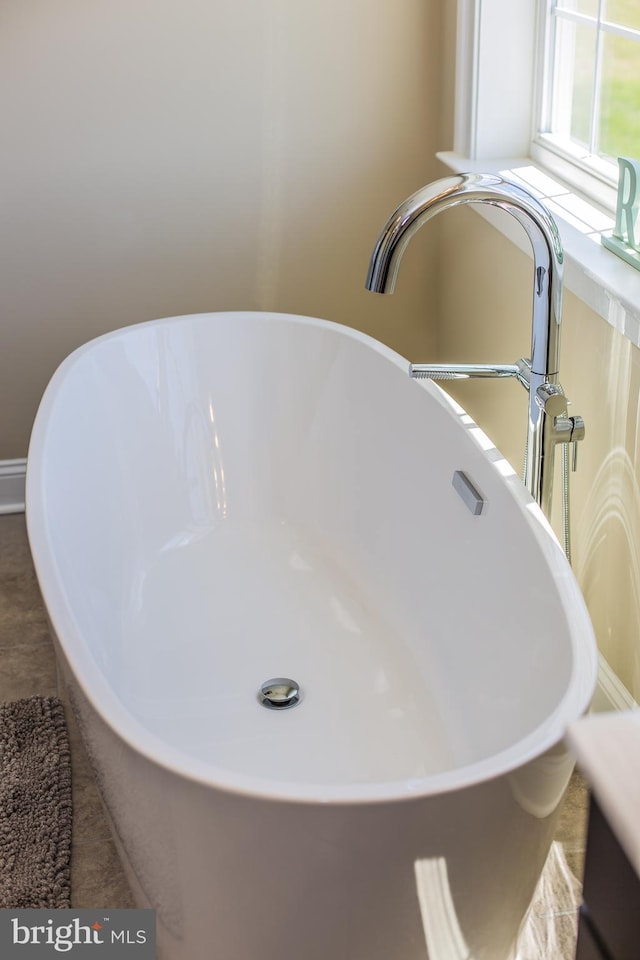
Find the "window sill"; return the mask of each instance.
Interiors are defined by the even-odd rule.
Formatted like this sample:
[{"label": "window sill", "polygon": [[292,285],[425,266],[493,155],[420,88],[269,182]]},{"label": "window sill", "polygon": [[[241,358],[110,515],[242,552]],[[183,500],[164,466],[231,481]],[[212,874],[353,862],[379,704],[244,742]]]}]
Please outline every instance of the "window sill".
[{"label": "window sill", "polygon": [[[589,204],[534,164],[529,158],[474,161],[453,152],[437,153],[439,160],[455,173],[476,172],[499,174],[520,183],[546,204],[557,223],[565,253],[564,286],[618,331],[640,347],[640,273],[600,245],[601,236],[610,234],[614,224],[612,216]],[[487,205],[479,205],[476,209],[494,226],[529,256],[531,249],[528,239],[515,220]]]}]

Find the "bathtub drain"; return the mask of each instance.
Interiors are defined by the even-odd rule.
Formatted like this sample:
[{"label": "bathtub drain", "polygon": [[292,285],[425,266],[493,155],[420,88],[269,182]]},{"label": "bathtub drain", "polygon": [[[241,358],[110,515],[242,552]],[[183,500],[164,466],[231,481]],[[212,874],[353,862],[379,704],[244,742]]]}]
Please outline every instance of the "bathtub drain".
[{"label": "bathtub drain", "polygon": [[299,687],[296,682],[288,678],[274,678],[264,682],[261,686],[258,696],[259,701],[265,708],[279,710],[295,706],[300,702]]}]

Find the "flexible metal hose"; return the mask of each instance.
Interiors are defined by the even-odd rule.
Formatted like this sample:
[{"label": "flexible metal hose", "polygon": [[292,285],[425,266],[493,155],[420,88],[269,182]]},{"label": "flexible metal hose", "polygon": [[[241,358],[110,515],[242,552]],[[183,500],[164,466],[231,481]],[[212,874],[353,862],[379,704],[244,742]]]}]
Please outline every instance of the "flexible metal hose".
[{"label": "flexible metal hose", "polygon": [[[569,563],[571,563],[571,540],[570,517],[570,481],[569,458],[569,443],[562,443],[562,512],[563,546]],[[525,446],[524,459],[522,476],[523,484],[526,478],[529,452],[527,439]]]},{"label": "flexible metal hose", "polygon": [[564,547],[566,555],[571,564],[571,544],[570,521],[570,492],[569,459],[569,443],[562,443],[562,516]]},{"label": "flexible metal hose", "polygon": [[523,465],[521,477],[523,483],[526,487],[526,479],[528,466],[529,446],[529,440],[528,435],[525,442],[525,448],[523,461]]}]

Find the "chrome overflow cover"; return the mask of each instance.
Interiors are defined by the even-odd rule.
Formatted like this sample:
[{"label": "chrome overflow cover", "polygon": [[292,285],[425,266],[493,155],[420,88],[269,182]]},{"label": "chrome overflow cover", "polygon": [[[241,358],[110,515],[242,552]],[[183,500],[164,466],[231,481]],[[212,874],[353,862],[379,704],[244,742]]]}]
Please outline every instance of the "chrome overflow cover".
[{"label": "chrome overflow cover", "polygon": [[265,707],[271,709],[280,710],[295,706],[300,700],[298,683],[288,678],[274,678],[264,682],[261,686],[258,696],[259,702]]}]

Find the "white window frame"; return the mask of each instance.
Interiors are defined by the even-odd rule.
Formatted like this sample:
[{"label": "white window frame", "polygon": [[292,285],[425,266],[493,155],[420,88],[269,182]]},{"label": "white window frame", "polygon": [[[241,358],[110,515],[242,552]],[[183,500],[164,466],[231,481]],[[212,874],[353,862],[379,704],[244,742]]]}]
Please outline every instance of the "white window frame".
[{"label": "white window frame", "polygon": [[579,193],[591,199],[608,211],[615,210],[617,184],[608,167],[593,160],[585,163],[584,151],[576,150],[573,154],[550,135],[538,135],[538,118],[548,97],[539,60],[550,40],[547,28],[548,0],[458,0],[454,151],[473,160],[487,160],[512,157],[530,157],[542,167],[563,180]]},{"label": "white window frame", "polygon": [[[454,150],[474,160],[528,156],[531,133],[533,82],[535,47],[536,0],[458,0]],[[500,62],[500,71],[492,68]]]},{"label": "white window frame", "polygon": [[[600,246],[600,231],[608,228],[597,225],[586,233],[572,223],[571,210],[588,196],[608,213],[611,228],[616,192],[593,177],[581,181],[579,167],[559,164],[560,158],[550,150],[544,158],[532,156],[537,102],[541,94],[539,78],[535,70],[544,0],[457,0],[454,150],[437,156],[451,171],[495,173],[512,176],[525,165],[535,165],[534,175],[545,180],[545,169],[559,180],[536,194],[551,208],[559,227],[565,254],[564,286],[640,348],[640,273]],[[530,245],[512,218],[498,215],[490,206],[478,205],[475,209],[512,242],[530,254]]]},{"label": "white window frame", "polygon": [[[538,40],[540,53],[537,66],[538,72],[533,118],[536,122],[532,135],[531,156],[539,163],[563,178],[610,210],[615,208],[618,174],[617,164],[602,159],[596,154],[573,143],[567,137],[540,131],[551,130],[551,87],[544,75],[543,61],[548,62],[552,55],[554,25],[550,13],[552,0],[539,0],[538,23]],[[635,30],[616,27],[606,22],[596,21],[577,12],[563,11],[559,16],[564,22],[590,23],[599,31],[627,36],[638,34]],[[597,121],[592,115],[592,123],[597,129]],[[597,110],[597,102],[592,109]]]}]

